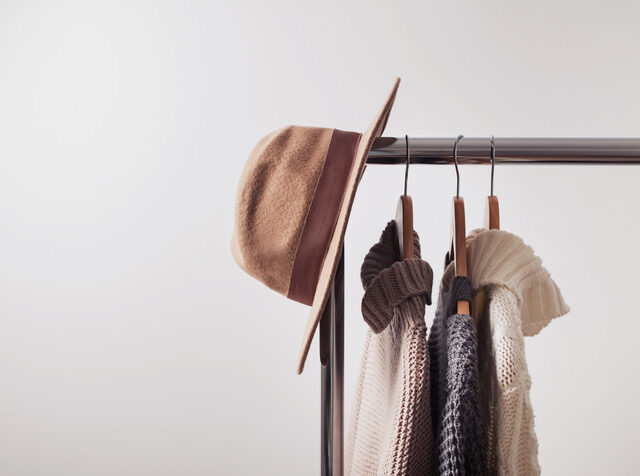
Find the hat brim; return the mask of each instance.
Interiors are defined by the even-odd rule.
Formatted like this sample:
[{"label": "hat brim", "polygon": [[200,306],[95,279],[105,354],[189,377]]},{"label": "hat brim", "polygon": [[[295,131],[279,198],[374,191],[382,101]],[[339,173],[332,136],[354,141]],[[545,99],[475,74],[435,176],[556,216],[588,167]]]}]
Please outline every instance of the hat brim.
[{"label": "hat brim", "polygon": [[322,265],[313,301],[304,332],[302,346],[298,360],[297,373],[301,375],[315,333],[322,315],[325,305],[330,294],[333,280],[339,260],[349,217],[359,182],[364,170],[369,152],[375,139],[381,135],[386,125],[396,94],[401,79],[397,77],[384,105],[366,131],[362,134],[351,171],[349,176],[333,233],[329,243],[328,250]]}]

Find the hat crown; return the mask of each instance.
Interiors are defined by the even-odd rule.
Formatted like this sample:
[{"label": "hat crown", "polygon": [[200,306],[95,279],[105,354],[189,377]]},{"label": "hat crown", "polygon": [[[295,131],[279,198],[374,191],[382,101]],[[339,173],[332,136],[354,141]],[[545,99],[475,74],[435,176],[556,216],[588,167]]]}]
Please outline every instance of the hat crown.
[{"label": "hat crown", "polygon": [[315,193],[331,141],[334,129],[314,127],[288,126],[275,131],[261,139],[251,153],[241,176],[236,199],[236,213],[231,247],[234,258],[241,268],[277,292],[287,295],[294,261],[309,209]]}]

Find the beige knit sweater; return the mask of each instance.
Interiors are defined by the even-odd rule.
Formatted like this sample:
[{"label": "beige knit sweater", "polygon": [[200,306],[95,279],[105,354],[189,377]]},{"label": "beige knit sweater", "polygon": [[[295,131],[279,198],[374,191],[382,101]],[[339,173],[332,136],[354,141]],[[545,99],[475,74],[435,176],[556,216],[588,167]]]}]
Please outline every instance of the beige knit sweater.
[{"label": "beige knit sweater", "polygon": [[[534,417],[530,397],[531,380],[526,362],[524,336],[534,336],[552,320],[570,311],[557,286],[532,249],[517,236],[502,230],[476,230],[467,238],[468,271],[474,293],[478,299],[474,299],[474,315],[480,314],[478,326],[478,355],[482,396],[488,421],[488,453],[487,466],[488,474],[511,475],[540,475],[538,460],[538,444],[534,429]],[[454,269],[450,266],[446,269],[443,281],[453,279]]]},{"label": "beige knit sweater", "polygon": [[421,259],[419,243],[415,234],[415,258],[398,261],[398,249],[394,221],[387,225],[378,243],[372,247],[364,261],[361,274],[365,292],[362,302],[363,317],[369,326],[358,378],[346,445],[345,468],[347,475],[358,476],[382,475],[404,476],[433,474],[433,447],[428,378],[429,364],[426,343],[425,304],[431,304],[432,271],[429,265]]}]

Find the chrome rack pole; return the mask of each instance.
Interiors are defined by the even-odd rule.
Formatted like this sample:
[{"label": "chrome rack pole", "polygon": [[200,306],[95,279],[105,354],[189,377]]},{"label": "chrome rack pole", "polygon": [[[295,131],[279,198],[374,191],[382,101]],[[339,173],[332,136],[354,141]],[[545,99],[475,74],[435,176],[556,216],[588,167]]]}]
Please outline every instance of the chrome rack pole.
[{"label": "chrome rack pole", "polygon": [[343,396],[344,364],[344,244],[339,262],[332,285],[331,291],[320,321],[320,350],[321,372],[321,476],[342,476],[343,472]]},{"label": "chrome rack pole", "polygon": [[[640,138],[495,138],[496,164],[640,164]],[[455,138],[410,138],[411,156],[411,164],[449,164],[453,162],[452,153]],[[405,164],[405,147],[404,138],[381,137],[376,139],[367,159],[367,164]],[[475,164],[490,163],[490,138],[465,138],[459,142],[458,153],[459,163]]]},{"label": "chrome rack pole", "polygon": [[[321,476],[343,476],[343,397],[344,333],[344,246],[333,283],[331,293],[324,310],[320,324],[321,396]],[[580,165],[597,164],[640,165],[640,138],[495,138],[496,164],[565,164]],[[410,138],[412,164],[449,164],[453,162],[452,152],[455,138]],[[376,139],[367,159],[367,164],[405,164],[405,149],[404,138],[381,137]],[[458,162],[464,164],[490,164],[490,138],[464,138],[458,145]]]}]

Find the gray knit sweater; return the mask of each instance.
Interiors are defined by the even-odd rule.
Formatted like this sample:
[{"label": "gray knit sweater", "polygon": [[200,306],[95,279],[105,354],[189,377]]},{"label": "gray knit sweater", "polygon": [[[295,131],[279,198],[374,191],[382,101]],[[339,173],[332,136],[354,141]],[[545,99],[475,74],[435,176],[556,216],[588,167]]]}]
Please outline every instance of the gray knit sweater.
[{"label": "gray knit sweater", "polygon": [[428,340],[430,362],[432,422],[437,456],[437,473],[443,475],[485,475],[486,435],[480,400],[476,326],[471,316],[456,314],[457,300],[471,300],[471,282],[465,277],[455,277],[450,288],[445,288],[441,285],[438,307]]}]

